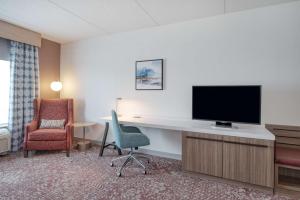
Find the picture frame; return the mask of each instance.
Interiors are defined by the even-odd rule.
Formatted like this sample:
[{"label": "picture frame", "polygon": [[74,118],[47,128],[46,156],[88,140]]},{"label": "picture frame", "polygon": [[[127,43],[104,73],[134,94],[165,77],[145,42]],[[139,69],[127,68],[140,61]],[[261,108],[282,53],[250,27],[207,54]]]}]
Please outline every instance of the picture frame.
[{"label": "picture frame", "polygon": [[136,61],[135,68],[135,89],[138,90],[163,90],[163,59],[154,59],[150,60],[146,60]]}]

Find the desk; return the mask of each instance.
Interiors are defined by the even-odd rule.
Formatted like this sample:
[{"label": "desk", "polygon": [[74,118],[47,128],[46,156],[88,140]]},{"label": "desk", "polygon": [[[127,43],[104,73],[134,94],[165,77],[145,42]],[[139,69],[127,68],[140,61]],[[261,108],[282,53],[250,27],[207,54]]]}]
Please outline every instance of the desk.
[{"label": "desk", "polygon": [[[143,117],[139,118],[128,116],[119,117],[119,124],[135,126],[181,131],[182,137],[182,160],[183,170],[188,171],[201,173],[224,178],[253,184],[273,188],[274,186],[274,146],[275,136],[262,126],[256,125],[241,125],[237,128],[230,129],[224,128],[218,128],[211,126],[212,122],[192,120],[188,120],[156,118]],[[100,120],[107,122],[111,122],[111,117],[104,117]]]},{"label": "desk", "polygon": [[[203,132],[209,134],[214,134],[228,136],[232,136],[249,138],[258,139],[271,140],[275,141],[275,136],[265,128],[259,125],[248,125],[240,124],[238,129],[218,128],[213,128],[212,125],[214,123],[210,122],[197,120],[192,120],[182,119],[184,120],[176,119],[155,118],[145,117],[140,117],[138,118],[130,116],[122,116],[118,117],[119,123],[126,125],[154,128],[172,130],[182,131],[189,132]],[[110,116],[100,118],[103,121],[109,122],[112,120]]]}]

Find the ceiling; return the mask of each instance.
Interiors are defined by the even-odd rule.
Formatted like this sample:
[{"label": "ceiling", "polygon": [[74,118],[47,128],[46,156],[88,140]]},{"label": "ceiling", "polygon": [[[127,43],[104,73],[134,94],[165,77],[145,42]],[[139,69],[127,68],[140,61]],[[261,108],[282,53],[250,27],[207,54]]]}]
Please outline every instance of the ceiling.
[{"label": "ceiling", "polygon": [[0,0],[0,19],[32,30],[41,33],[43,37],[61,43],[66,43],[86,38],[97,35],[107,35],[115,33],[174,23],[232,12],[276,4],[290,2],[296,0]]}]

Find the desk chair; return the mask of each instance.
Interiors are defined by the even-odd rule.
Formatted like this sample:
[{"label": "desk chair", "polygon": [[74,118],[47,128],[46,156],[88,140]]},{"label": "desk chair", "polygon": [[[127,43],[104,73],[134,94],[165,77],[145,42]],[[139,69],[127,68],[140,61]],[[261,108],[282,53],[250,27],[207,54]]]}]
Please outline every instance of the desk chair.
[{"label": "desk chair", "polygon": [[144,174],[146,174],[146,169],[145,165],[137,158],[142,158],[146,159],[149,164],[149,159],[146,157],[133,151],[135,150],[133,149],[137,149],[138,147],[145,146],[150,144],[149,138],[145,135],[136,127],[128,126],[124,126],[119,124],[117,115],[115,111],[112,111],[112,131],[115,138],[115,143],[117,147],[121,149],[130,148],[130,152],[126,156],[122,156],[112,160],[111,163],[112,168],[114,165],[114,161],[122,159],[126,159],[125,161],[119,170],[117,174],[120,178],[122,171],[129,162],[133,162],[134,161],[140,166],[144,169]]}]

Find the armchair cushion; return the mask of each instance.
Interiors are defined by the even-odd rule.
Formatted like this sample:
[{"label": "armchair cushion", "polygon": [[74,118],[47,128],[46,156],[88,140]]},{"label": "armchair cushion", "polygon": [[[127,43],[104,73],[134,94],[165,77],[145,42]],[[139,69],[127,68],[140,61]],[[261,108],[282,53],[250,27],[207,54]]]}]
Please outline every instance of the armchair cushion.
[{"label": "armchair cushion", "polygon": [[61,141],[66,140],[66,130],[64,129],[38,129],[34,131],[33,131],[28,134],[28,140],[31,141]]},{"label": "armchair cushion", "polygon": [[300,150],[298,149],[282,147],[278,147],[276,148],[276,152],[275,156],[276,158],[276,163],[293,166],[300,167]]}]

